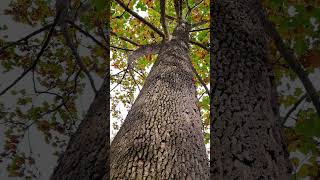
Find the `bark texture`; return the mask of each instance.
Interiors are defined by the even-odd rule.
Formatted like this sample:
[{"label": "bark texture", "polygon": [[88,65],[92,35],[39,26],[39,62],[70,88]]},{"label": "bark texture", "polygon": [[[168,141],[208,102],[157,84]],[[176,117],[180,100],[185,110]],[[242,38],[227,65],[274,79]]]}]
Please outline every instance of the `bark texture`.
[{"label": "bark texture", "polygon": [[71,138],[67,148],[58,161],[58,166],[56,167],[50,180],[98,180],[105,179],[109,179],[109,151],[110,147],[109,114],[109,78],[106,78],[89,109],[85,118],[79,126],[77,131]]},{"label": "bark texture", "polygon": [[290,179],[290,174],[292,169],[288,156],[287,147],[282,135],[276,89],[272,83],[273,75],[271,67],[266,62],[266,35],[263,30],[264,14],[259,0],[215,0],[213,3],[213,12],[212,16],[213,28],[212,34],[213,54],[211,62],[213,66],[212,77],[212,90],[214,97],[211,102],[212,113],[211,136],[211,160],[210,165],[211,179],[227,180],[238,179],[242,179],[251,180],[255,179],[282,180]]},{"label": "bark texture", "polygon": [[209,178],[209,165],[203,140],[203,135],[201,129],[200,111],[197,105],[196,91],[193,80],[193,73],[190,58],[188,54],[188,32],[186,26],[182,25],[177,27],[172,40],[165,42],[160,50],[158,57],[148,76],[140,93],[134,103],[118,133],[111,144],[111,159],[110,163],[111,171],[111,179],[148,179],[152,180],[161,179],[197,179],[205,180]]}]

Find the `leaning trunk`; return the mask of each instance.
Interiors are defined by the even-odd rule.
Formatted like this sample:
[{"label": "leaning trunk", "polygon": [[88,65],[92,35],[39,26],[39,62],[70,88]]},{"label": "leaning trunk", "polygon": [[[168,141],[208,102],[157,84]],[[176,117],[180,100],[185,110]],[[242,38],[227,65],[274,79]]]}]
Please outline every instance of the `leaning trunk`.
[{"label": "leaning trunk", "polygon": [[91,104],[86,116],[79,126],[77,131],[71,138],[67,148],[58,161],[58,166],[56,167],[50,180],[95,180],[108,179],[109,175],[109,150],[110,146],[109,133],[109,81],[107,77],[103,83],[92,104]]},{"label": "leaning trunk", "polygon": [[201,129],[200,111],[197,105],[196,89],[193,81],[193,73],[189,56],[187,40],[188,33],[183,33],[176,33],[171,41],[164,43],[159,53],[158,57],[147,78],[141,91],[128,114],[122,126],[111,144],[111,158],[110,162],[111,172],[111,179],[199,179],[204,180],[209,178],[209,166],[203,139],[203,135]]},{"label": "leaning trunk", "polygon": [[214,78],[212,84],[214,97],[211,103],[212,112],[211,159],[211,178],[220,180],[229,179],[268,179],[281,180],[290,179],[291,167],[286,146],[282,136],[276,90],[272,82],[273,76],[271,67],[266,62],[266,35],[263,29],[264,16],[260,1],[256,0],[240,0],[236,1],[222,0],[216,0],[213,4],[213,31],[212,37],[214,48],[212,62],[213,66],[212,77]]}]

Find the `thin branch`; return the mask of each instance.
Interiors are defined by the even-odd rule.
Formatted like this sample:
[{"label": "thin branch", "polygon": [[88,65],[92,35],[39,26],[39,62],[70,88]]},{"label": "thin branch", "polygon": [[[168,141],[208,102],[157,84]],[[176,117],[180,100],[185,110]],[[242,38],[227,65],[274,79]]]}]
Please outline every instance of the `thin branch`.
[{"label": "thin branch", "polygon": [[[91,39],[92,40],[100,46],[107,51],[109,51],[109,48],[102,43],[89,33],[88,32],[84,30],[80,27],[71,21],[67,20],[66,21],[80,32]],[[118,47],[116,46],[110,45],[111,48],[127,51],[133,51],[133,50],[125,48]]]},{"label": "thin branch", "polygon": [[133,16],[138,19],[142,22],[148,26],[162,37],[164,38],[165,36],[163,32],[162,32],[155,26],[143,18],[135,12],[133,11],[129,8],[122,2],[119,0],[115,0],[117,3],[129,13]]},{"label": "thin branch", "polygon": [[199,81],[204,88],[207,94],[210,96],[210,92],[206,85],[199,74],[198,74],[196,70],[193,66],[192,64],[191,66],[193,71]]},{"label": "thin branch", "polygon": [[5,46],[0,49],[0,54],[4,52],[4,50],[10,47],[18,44],[23,41],[26,41],[32,37],[44,31],[53,26],[53,23],[49,24],[39,29],[24,37],[19,40],[16,41],[9,44]]},{"label": "thin branch", "polygon": [[103,39],[105,41],[106,45],[109,45],[110,43],[106,36],[105,36],[103,28],[100,26],[102,25],[98,26],[98,31],[100,35]]},{"label": "thin branch", "polygon": [[125,76],[128,71],[128,69],[125,69],[125,71],[122,77],[115,87],[110,90],[110,92],[114,90],[118,85],[120,85],[125,77]]},{"label": "thin branch", "polygon": [[308,95],[306,92],[304,95],[300,97],[300,98],[294,105],[287,113],[285,117],[283,119],[282,124],[284,124],[290,116],[297,108],[301,103],[302,102],[308,97]]},{"label": "thin branch", "polygon": [[65,39],[67,44],[72,52],[73,56],[75,57],[76,61],[79,66],[84,72],[87,76],[91,85],[92,88],[95,94],[98,92],[95,86],[94,81],[90,73],[86,67],[83,63],[79,54],[78,54],[76,46],[73,43],[68,34],[67,29],[64,29],[63,31],[63,35]]},{"label": "thin branch", "polygon": [[199,29],[191,30],[188,32],[195,32],[207,30],[210,30],[210,28],[202,28],[204,29]]},{"label": "thin branch", "polygon": [[141,45],[125,37],[120,36],[115,33],[112,31],[109,33],[114,36],[118,37],[118,38],[128,42],[136,46],[140,46]]},{"label": "thin branch", "polygon": [[165,12],[166,1],[164,0],[160,0],[160,11],[161,17],[160,19],[161,23],[165,36],[166,40],[167,38],[168,40],[169,34],[166,23]]},{"label": "thin branch", "polygon": [[274,41],[275,44],[282,57],[283,57],[291,68],[298,76],[300,80],[303,84],[306,90],[308,95],[311,99],[319,117],[320,117],[320,101],[319,96],[316,91],[312,83],[308,77],[307,74],[299,63],[297,59],[293,54],[286,46],[283,41],[280,35],[273,25],[272,25],[270,21],[266,20],[264,24],[265,24],[264,29],[265,27],[265,30]]},{"label": "thin branch", "polygon": [[62,99],[64,98],[60,95],[56,93],[48,91],[49,90],[45,91],[38,91],[36,87],[35,78],[35,72],[34,74],[35,70],[35,69],[32,70],[32,74],[33,88],[35,93],[40,94],[45,94],[54,95],[60,98],[61,99]]},{"label": "thin branch", "polygon": [[141,91],[141,90],[138,83],[136,81],[131,71],[129,72],[135,84],[138,88],[139,91]]},{"label": "thin branch", "polygon": [[205,46],[205,45],[195,41],[191,40],[189,40],[190,43],[198,46],[202,48],[207,51],[209,51],[209,48]]},{"label": "thin branch", "polygon": [[206,21],[202,21],[192,24],[191,27],[193,28],[197,27],[210,22],[210,20],[204,20]]},{"label": "thin branch", "polygon": [[[47,37],[45,37],[45,41],[41,48],[41,49],[37,55],[36,59],[34,61],[31,66],[27,69],[15,80],[11,83],[8,87],[1,91],[0,96],[2,96],[4,94],[11,88],[16,84],[29,72],[35,68],[37,64],[40,59],[40,58],[43,54],[49,43],[53,34],[54,30],[58,20],[58,18],[55,18],[53,25],[52,25]],[[59,14],[56,16],[58,17],[61,15]]]},{"label": "thin branch", "polygon": [[109,51],[109,48],[99,41],[88,32],[84,30],[73,22],[68,20],[66,20],[69,24],[75,28],[80,32],[91,39],[92,40],[107,51]]},{"label": "thin branch", "polygon": [[201,0],[201,1],[197,3],[192,7],[190,9],[188,5],[188,12],[186,14],[185,18],[189,16],[193,9],[195,8],[203,2],[205,0]]},{"label": "thin branch", "polygon": [[120,47],[115,46],[111,45],[110,46],[110,47],[115,49],[127,51],[134,51],[134,50]]},{"label": "thin branch", "polygon": [[133,68],[131,69],[138,74],[143,78],[145,78],[145,76],[141,73]]}]

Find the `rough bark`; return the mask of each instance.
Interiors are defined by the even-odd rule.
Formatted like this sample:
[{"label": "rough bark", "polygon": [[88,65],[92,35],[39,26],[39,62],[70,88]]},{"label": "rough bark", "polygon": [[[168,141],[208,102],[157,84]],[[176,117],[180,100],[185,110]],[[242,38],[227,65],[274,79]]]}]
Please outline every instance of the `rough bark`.
[{"label": "rough bark", "polygon": [[172,40],[165,42],[160,50],[158,57],[147,78],[141,91],[128,114],[122,126],[111,144],[111,158],[110,162],[111,172],[111,179],[182,179],[199,179],[204,180],[209,178],[209,165],[205,149],[201,127],[200,112],[197,103],[196,91],[193,80],[193,73],[190,58],[188,54],[188,32],[186,27],[182,25],[175,29]]},{"label": "rough bark", "polygon": [[85,118],[79,126],[77,131],[71,138],[67,148],[58,161],[58,166],[56,167],[50,180],[101,180],[104,176],[107,180],[109,176],[109,151],[110,147],[109,114],[109,78],[106,78],[89,109]]},{"label": "rough bark", "polygon": [[277,91],[272,83],[273,75],[271,67],[266,62],[266,35],[263,29],[263,22],[260,18],[265,16],[259,0],[215,0],[213,3],[213,11],[212,18],[213,24],[212,38],[214,47],[211,62],[213,66],[212,77],[212,90],[214,97],[211,102],[212,113],[211,136],[211,160],[210,165],[211,179],[244,179],[249,180],[256,179],[281,180],[290,179],[291,167],[286,146],[281,131],[281,122],[279,116],[279,108],[277,102]]}]

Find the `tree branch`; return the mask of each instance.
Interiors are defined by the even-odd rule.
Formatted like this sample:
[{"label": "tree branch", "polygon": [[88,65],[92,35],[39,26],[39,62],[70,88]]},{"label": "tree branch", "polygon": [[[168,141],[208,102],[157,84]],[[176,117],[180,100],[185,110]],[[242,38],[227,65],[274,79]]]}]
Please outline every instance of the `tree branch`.
[{"label": "tree branch", "polygon": [[129,72],[134,82],[134,83],[137,87],[140,92],[141,90],[138,83],[136,81],[132,72],[131,71]]},{"label": "tree branch", "polygon": [[199,29],[191,30],[188,32],[195,32],[207,30],[210,30],[210,28],[202,28],[204,29]]},{"label": "tree branch", "polygon": [[206,85],[199,74],[197,72],[193,65],[191,65],[193,71],[197,78],[204,88],[207,94],[210,96],[210,92]]},{"label": "tree branch", "polygon": [[[47,37],[45,37],[45,39],[44,43],[41,48],[41,49],[37,55],[36,59],[34,61],[31,66],[27,69],[15,80],[6,88],[0,92],[0,96],[2,96],[4,94],[11,88],[16,84],[29,72],[35,68],[37,64],[40,59],[40,58],[43,54],[49,43],[53,34],[55,27],[58,21],[58,18],[55,18],[53,25],[52,25]],[[58,17],[61,15],[59,14],[56,16]]]},{"label": "tree branch", "polygon": [[285,117],[283,118],[282,125],[285,123],[290,116],[296,109],[300,104],[302,102],[308,97],[308,95],[306,92],[304,95],[300,97],[300,98],[294,105],[287,113]]},{"label": "tree branch", "polygon": [[134,66],[137,59],[145,55],[153,54],[157,54],[159,51],[162,45],[162,43],[156,43],[154,44],[150,44],[142,46],[134,51],[130,54],[128,56],[128,64],[127,69],[131,70]]},{"label": "tree branch", "polygon": [[161,17],[160,19],[163,30],[165,35],[165,39],[168,39],[169,35],[169,34],[166,23],[165,12],[165,7],[166,1],[164,0],[160,0],[160,11]]},{"label": "tree branch", "polygon": [[63,33],[63,35],[65,39],[67,44],[72,52],[72,53],[75,58],[77,63],[80,68],[81,69],[82,69],[87,76],[91,85],[92,88],[95,94],[97,94],[98,91],[97,90],[94,83],[92,76],[91,76],[89,71],[88,70],[82,62],[82,61],[77,51],[77,49],[76,47],[70,38],[68,33],[66,28],[65,30],[64,28]]},{"label": "tree branch", "polygon": [[164,33],[162,33],[159,29],[149,22],[140,16],[135,12],[133,11],[129,8],[122,2],[119,0],[115,0],[117,3],[129,13],[133,16],[138,19],[146,25],[148,26],[162,37],[164,38],[165,37]]},{"label": "tree branch", "polygon": [[174,0],[174,6],[177,18],[178,25],[179,24],[181,24],[182,18],[182,1],[180,0]]},{"label": "tree branch", "polygon": [[109,51],[109,48],[99,41],[89,33],[88,32],[84,30],[73,22],[68,20],[66,20],[69,24],[75,28],[80,32],[91,39],[93,41],[97,44],[103,48],[107,51]]},{"label": "tree branch", "polygon": [[201,26],[202,25],[210,22],[210,20],[204,20],[206,21],[202,21],[192,24],[191,27],[194,28],[198,26]]},{"label": "tree branch", "polygon": [[316,91],[312,83],[308,77],[307,74],[299,63],[295,56],[293,54],[286,46],[283,41],[281,37],[275,28],[271,23],[270,21],[266,20],[265,23],[265,27],[264,25],[265,30],[274,41],[275,44],[282,57],[284,58],[290,67],[298,76],[300,80],[303,84],[306,90],[308,95],[311,99],[319,117],[320,117],[320,101],[319,96]]},{"label": "tree branch", "polygon": [[189,43],[196,45],[202,48],[207,51],[209,51],[209,48],[205,46],[205,45],[195,41],[191,40],[189,40]]},{"label": "tree branch", "polygon": [[53,23],[49,24],[39,29],[24,37],[19,40],[15,41],[16,42],[11,42],[11,43],[5,46],[0,49],[0,54],[4,52],[4,50],[10,47],[18,44],[23,41],[26,41],[32,37],[44,31],[53,26]]},{"label": "tree branch", "polygon": [[117,34],[112,31],[109,33],[114,36],[118,37],[118,38],[128,42],[136,46],[140,46],[141,45],[125,37],[118,36]]},{"label": "tree branch", "polygon": [[188,12],[187,12],[185,17],[188,17],[189,15],[192,11],[192,10],[202,3],[204,0],[201,0],[201,1],[197,3],[192,7],[190,9],[188,5]]}]

